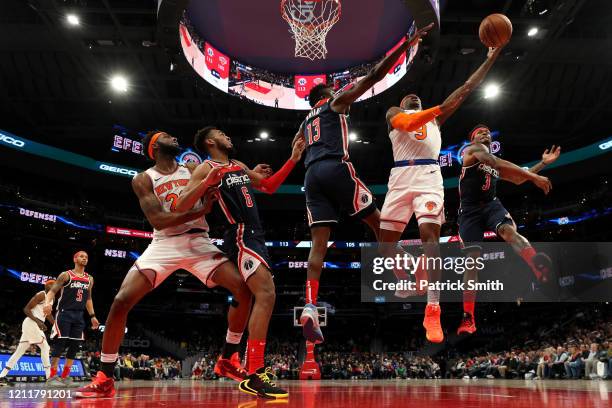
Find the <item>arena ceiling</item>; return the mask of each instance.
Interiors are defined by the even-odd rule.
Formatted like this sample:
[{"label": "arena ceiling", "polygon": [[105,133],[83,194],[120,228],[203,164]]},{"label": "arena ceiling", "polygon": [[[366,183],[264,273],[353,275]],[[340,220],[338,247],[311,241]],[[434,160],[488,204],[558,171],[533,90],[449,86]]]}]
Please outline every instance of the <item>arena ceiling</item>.
[{"label": "arena ceiling", "polygon": [[[156,16],[157,2],[150,0],[5,0],[0,3],[0,128],[27,138],[98,158],[110,149],[113,123],[137,130],[156,128],[168,129],[188,143],[197,128],[212,123],[222,126],[240,142],[265,130],[275,136],[276,142],[239,144],[241,155],[275,163],[288,152],[287,145],[305,113],[262,107],[219,92],[196,75],[181,56],[161,47],[161,36],[175,35],[159,28]],[[352,127],[368,144],[352,148],[354,161],[367,160],[372,163],[369,177],[389,167],[390,153],[384,122],[384,112],[406,92],[418,92],[426,105],[438,103],[464,81],[485,57],[485,52],[476,35],[479,22],[491,12],[504,12],[514,23],[514,37],[488,78],[500,84],[503,94],[496,100],[485,100],[477,92],[445,126],[443,136],[448,144],[460,142],[475,123],[484,122],[500,130],[512,159],[529,161],[546,145],[556,143],[572,149],[610,136],[609,118],[612,113],[612,33],[609,26],[612,4],[607,0],[464,0],[446,2],[441,12],[441,35],[437,52],[421,52],[411,73],[391,90],[369,101],[358,104],[352,110]],[[115,94],[107,84],[113,73],[124,73],[131,82],[130,91],[122,95]],[[64,19],[68,12],[78,13],[82,23],[77,27],[69,27]],[[540,27],[537,35],[529,38],[526,34],[531,26]]]}]

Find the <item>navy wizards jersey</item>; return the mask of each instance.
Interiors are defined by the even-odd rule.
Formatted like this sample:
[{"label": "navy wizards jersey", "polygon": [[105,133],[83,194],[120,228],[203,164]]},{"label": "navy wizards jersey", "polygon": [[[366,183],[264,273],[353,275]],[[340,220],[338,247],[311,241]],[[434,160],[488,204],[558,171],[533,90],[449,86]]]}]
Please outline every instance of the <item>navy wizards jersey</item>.
[{"label": "navy wizards jersey", "polygon": [[310,112],[304,121],[302,130],[305,137],[306,145],[305,167],[308,168],[312,163],[323,159],[334,158],[346,161],[349,161],[348,146],[348,115],[338,113],[332,110],[330,104],[331,100],[326,99],[319,102]]},{"label": "navy wizards jersey", "polygon": [[[230,224],[246,224],[255,227],[260,227],[260,221],[257,206],[254,197],[254,193],[250,178],[243,168],[231,160],[229,170],[223,176],[219,189],[220,195],[219,200],[219,204],[225,217]],[[213,167],[218,167],[225,165],[211,160],[206,160]]]},{"label": "navy wizards jersey", "polygon": [[477,161],[474,165],[463,167],[459,181],[459,189],[461,204],[474,204],[485,203],[494,200],[496,196],[496,185],[499,178],[499,171],[487,164]]},{"label": "navy wizards jersey", "polygon": [[84,276],[79,276],[70,270],[68,272],[69,276],[69,280],[62,288],[57,305],[57,311],[70,310],[80,311],[84,310],[86,302],[89,298],[89,289],[91,282],[88,274],[85,272]]}]

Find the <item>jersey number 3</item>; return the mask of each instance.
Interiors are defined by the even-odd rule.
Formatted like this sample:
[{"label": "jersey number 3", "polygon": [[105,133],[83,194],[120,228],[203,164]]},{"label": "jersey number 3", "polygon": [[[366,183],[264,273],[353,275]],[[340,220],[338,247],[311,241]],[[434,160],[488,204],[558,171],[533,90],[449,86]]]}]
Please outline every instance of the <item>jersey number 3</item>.
[{"label": "jersey number 3", "polygon": [[320,139],[320,118],[316,117],[312,122],[308,124],[307,128],[308,140],[308,145],[311,145],[316,142]]}]

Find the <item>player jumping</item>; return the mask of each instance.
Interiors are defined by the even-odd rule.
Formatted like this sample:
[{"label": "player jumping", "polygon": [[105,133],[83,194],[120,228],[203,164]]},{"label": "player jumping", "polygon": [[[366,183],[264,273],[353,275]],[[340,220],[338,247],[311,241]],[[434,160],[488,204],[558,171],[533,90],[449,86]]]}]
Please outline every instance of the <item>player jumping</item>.
[{"label": "player jumping", "polygon": [[286,398],[288,393],[271,382],[269,369],[264,368],[264,356],[268,327],[275,301],[275,286],[273,281],[265,239],[254,194],[253,188],[269,194],[274,193],[287,177],[300,159],[304,148],[303,142],[294,143],[291,157],[279,171],[268,177],[250,169],[244,163],[230,158],[233,148],[232,140],[216,127],[210,126],[197,131],[194,142],[195,149],[210,155],[210,159],[198,166],[185,190],[178,200],[177,209],[188,210],[209,188],[206,181],[210,172],[217,171],[221,174],[221,181],[218,187],[218,200],[222,211],[229,225],[224,237],[224,248],[229,257],[236,262],[244,280],[253,294],[255,299],[249,324],[249,337],[247,345],[247,364],[248,376],[240,384],[239,389],[244,392],[266,398]]},{"label": "player jumping", "polygon": [[[467,97],[483,80],[497,59],[501,49],[490,49],[486,59],[464,84],[453,92],[441,105],[423,110],[420,98],[412,94],[405,96],[398,107],[392,107],[387,111],[386,118],[393,150],[394,166],[390,174],[387,194],[382,208],[379,239],[382,252],[387,256],[392,256],[399,250],[396,245],[413,214],[417,219],[420,237],[423,244],[424,262],[429,258],[439,259],[440,254],[439,243],[441,226],[444,222],[444,194],[443,181],[438,161],[441,145],[440,127],[460,106]],[[440,322],[441,309],[439,304],[440,290],[430,289],[427,292],[427,304],[423,323],[428,341],[441,343],[444,337]],[[418,294],[422,281],[428,279],[420,274],[427,270],[429,282],[439,282],[442,273],[436,266],[428,268],[418,268],[416,272]],[[409,295],[408,291],[399,291],[395,294],[403,298]],[[394,271],[398,277],[408,278],[400,275],[404,271]]]},{"label": "player jumping", "polygon": [[[48,343],[44,332],[46,331],[45,320],[45,315],[43,309],[45,302],[45,295],[50,289],[56,280],[46,280],[44,291],[40,291],[32,297],[23,310],[26,316],[22,324],[22,335],[15,351],[10,357],[0,375],[0,386],[13,386],[14,384],[8,381],[6,377],[14,367],[23,354],[33,345],[39,346],[41,354],[41,359],[45,372],[46,379],[50,378],[50,347]],[[50,314],[47,319],[53,326],[55,322]]]},{"label": "player jumping", "polygon": [[[166,132],[152,131],[144,139],[143,144],[150,159],[155,160],[155,165],[134,177],[132,186],[145,216],[154,229],[153,239],[145,251],[136,261],[125,277],[109,311],[102,342],[101,369],[91,383],[75,392],[76,396],[82,398],[100,398],[115,396],[113,374],[124,332],[129,311],[148,293],[158,286],[178,269],[187,270],[208,287],[219,285],[229,290],[235,299],[228,312],[228,329],[224,349],[233,348],[237,351],[250,311],[251,293],[239,275],[235,265],[212,243],[208,235],[209,228],[204,215],[210,211],[214,198],[208,195],[202,203],[198,198],[192,210],[178,212],[176,208],[178,198],[188,184],[193,166],[177,164],[175,158],[181,149],[176,139]],[[243,369],[226,359],[222,367],[224,376],[236,379],[244,377]],[[216,172],[206,181],[213,185],[219,183]]]},{"label": "player jumping", "polygon": [[351,105],[371,87],[384,78],[403,53],[418,42],[434,25],[430,24],[416,33],[380,62],[363,78],[355,83],[353,87],[334,96],[333,87],[322,83],[312,88],[309,94],[309,102],[312,108],[302,124],[300,131],[294,140],[303,137],[306,142],[306,155],[305,162],[306,172],[304,184],[305,188],[308,223],[311,230],[312,244],[308,260],[306,288],[306,304],[300,318],[308,348],[324,340],[319,324],[316,304],[321,273],[331,231],[331,226],[337,223],[341,212],[357,217],[370,227],[378,238],[380,216],[373,195],[358,177],[349,157],[348,149],[349,139],[348,123],[347,119]]},{"label": "player jumping", "polygon": [[[74,266],[72,270],[62,272],[46,294],[44,309],[45,316],[51,313],[53,301],[57,293],[60,292],[51,337],[53,341],[51,349],[51,362],[50,377],[47,381],[47,385],[53,387],[62,386],[66,387],[71,386],[70,369],[84,339],[84,330],[86,325],[83,316],[84,309],[88,312],[93,330],[97,329],[99,324],[94,311],[92,295],[94,280],[92,276],[85,271],[88,260],[88,254],[84,251],[78,251],[73,255]],[[67,347],[66,360],[60,378],[57,375],[59,359]]]},{"label": "player jumping", "polygon": [[[528,240],[517,232],[516,225],[508,212],[496,196],[496,185],[499,178],[510,181],[518,185],[530,180],[547,194],[553,186],[549,179],[536,174],[547,165],[556,161],[560,154],[562,148],[553,146],[550,150],[545,150],[539,163],[527,170],[505,160],[499,158],[490,153],[491,135],[489,128],[485,125],[477,125],[470,133],[470,143],[463,152],[463,165],[459,183],[460,205],[458,221],[459,227],[459,234],[464,246],[464,250],[469,257],[475,258],[481,255],[481,248],[475,243],[482,242],[485,231],[493,231],[505,241],[511,244],[512,248],[525,260],[539,281],[546,282],[549,278],[551,262],[547,255],[535,251]],[[476,331],[474,315],[476,292],[466,290],[463,294],[464,299],[463,303],[464,311],[462,322],[456,333],[472,334]],[[477,280],[477,269],[472,269],[465,272],[465,279]]]}]

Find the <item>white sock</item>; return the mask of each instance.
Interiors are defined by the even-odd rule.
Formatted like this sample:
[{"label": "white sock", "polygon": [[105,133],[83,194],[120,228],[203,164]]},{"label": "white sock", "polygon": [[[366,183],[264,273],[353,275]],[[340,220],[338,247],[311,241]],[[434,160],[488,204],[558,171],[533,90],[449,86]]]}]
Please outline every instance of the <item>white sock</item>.
[{"label": "white sock", "polygon": [[427,303],[430,304],[439,305],[440,295],[440,291],[438,290],[433,290],[429,289],[427,293]]},{"label": "white sock", "polygon": [[239,333],[233,332],[228,329],[226,335],[226,342],[230,344],[240,344],[243,333]]},{"label": "white sock", "polygon": [[30,346],[29,342],[20,342],[17,347],[15,351],[11,356],[7,362],[4,369],[0,375],[0,378],[5,377],[8,373],[10,371],[9,368],[12,369],[18,361],[29,348]]}]

